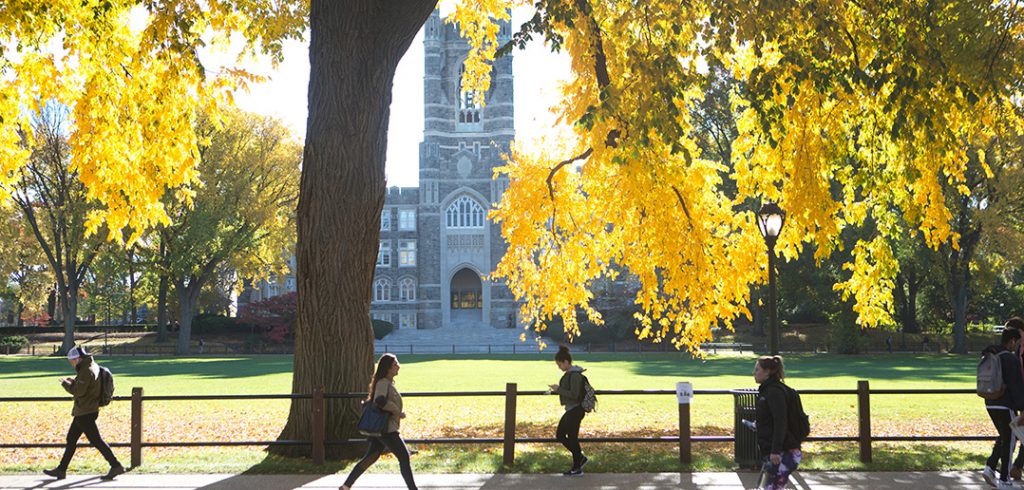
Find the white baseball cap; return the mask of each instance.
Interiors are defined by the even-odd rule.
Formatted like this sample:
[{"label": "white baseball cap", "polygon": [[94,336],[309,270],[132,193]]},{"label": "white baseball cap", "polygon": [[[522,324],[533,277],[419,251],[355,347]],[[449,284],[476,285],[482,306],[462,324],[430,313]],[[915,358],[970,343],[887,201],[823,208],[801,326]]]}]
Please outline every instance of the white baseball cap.
[{"label": "white baseball cap", "polygon": [[88,354],[84,347],[73,347],[68,351],[67,358],[70,360],[77,359],[83,356],[87,356]]}]

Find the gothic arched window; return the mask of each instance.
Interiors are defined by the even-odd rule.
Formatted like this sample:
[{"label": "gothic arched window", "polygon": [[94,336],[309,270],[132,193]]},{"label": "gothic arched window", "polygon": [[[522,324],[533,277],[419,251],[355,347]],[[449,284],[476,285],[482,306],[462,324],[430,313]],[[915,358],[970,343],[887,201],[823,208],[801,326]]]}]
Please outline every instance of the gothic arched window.
[{"label": "gothic arched window", "polygon": [[415,294],[416,285],[415,280],[409,276],[400,280],[399,285],[399,300],[407,302],[415,301],[416,292]]},{"label": "gothic arched window", "polygon": [[483,207],[473,199],[467,196],[461,196],[449,205],[446,212],[446,222],[447,228],[483,228],[485,219]]},{"label": "gothic arched window", "polygon": [[374,282],[374,301],[381,302],[391,301],[391,281],[386,278],[381,278]]}]

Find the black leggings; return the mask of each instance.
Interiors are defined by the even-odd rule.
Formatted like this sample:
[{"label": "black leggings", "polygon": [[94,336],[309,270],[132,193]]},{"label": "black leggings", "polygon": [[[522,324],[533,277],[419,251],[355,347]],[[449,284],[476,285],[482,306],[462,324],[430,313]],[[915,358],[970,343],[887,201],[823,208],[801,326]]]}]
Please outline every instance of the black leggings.
[{"label": "black leggings", "polygon": [[402,476],[409,490],[418,490],[412,474],[409,451],[398,432],[383,434],[379,437],[369,437],[369,446],[365,455],[353,468],[345,481],[345,485],[351,487],[363,472],[375,463],[386,447],[398,459]]},{"label": "black leggings", "polygon": [[98,449],[101,454],[112,467],[120,464],[114,455],[110,447],[102,438],[98,430],[96,423],[98,416],[98,412],[74,417],[67,434],[65,450],[59,466],[58,467],[66,470],[77,448],[77,443],[83,433],[91,444]]},{"label": "black leggings", "polygon": [[1014,414],[1011,410],[1001,409],[988,409],[987,411],[998,433],[992,452],[986,463],[990,468],[996,468],[999,463],[998,471],[1002,481],[1007,481],[1008,477],[1008,472],[1009,460],[1012,455],[1012,450],[1011,439],[1012,435],[1010,425],[1011,420]]},{"label": "black leggings", "polygon": [[560,419],[556,432],[556,439],[567,449],[571,452],[573,460],[573,469],[577,469],[581,466],[583,458],[582,450],[578,438],[580,425],[585,413],[584,409],[580,405],[566,411]]}]

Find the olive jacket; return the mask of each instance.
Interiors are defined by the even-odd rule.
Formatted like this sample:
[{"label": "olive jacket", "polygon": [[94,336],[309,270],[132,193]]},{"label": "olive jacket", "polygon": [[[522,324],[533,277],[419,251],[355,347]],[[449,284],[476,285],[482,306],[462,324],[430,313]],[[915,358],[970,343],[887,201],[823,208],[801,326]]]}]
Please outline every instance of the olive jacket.
[{"label": "olive jacket", "polygon": [[564,405],[566,412],[576,407],[581,406],[584,396],[584,392],[583,373],[585,369],[579,366],[573,365],[564,373],[559,382],[558,389],[553,392],[558,394],[560,399],[560,404]]},{"label": "olive jacket", "polygon": [[99,366],[94,360],[93,356],[83,356],[76,368],[77,375],[72,381],[62,383],[62,387],[73,396],[74,400],[72,415],[76,417],[98,412],[101,393],[101,386],[99,380]]}]

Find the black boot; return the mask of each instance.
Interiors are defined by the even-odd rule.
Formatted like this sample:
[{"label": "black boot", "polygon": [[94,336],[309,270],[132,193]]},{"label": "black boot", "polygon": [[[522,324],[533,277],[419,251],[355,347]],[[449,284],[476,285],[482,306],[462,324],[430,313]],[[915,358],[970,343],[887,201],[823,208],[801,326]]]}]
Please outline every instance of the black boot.
[{"label": "black boot", "polygon": [[117,465],[111,467],[107,474],[101,477],[101,480],[109,481],[112,480],[117,476],[125,473],[126,471],[124,467],[120,464],[115,464]]},{"label": "black boot", "polygon": [[43,472],[46,475],[54,478],[58,480],[66,479],[66,469],[64,468],[58,467],[51,470],[44,469]]}]

